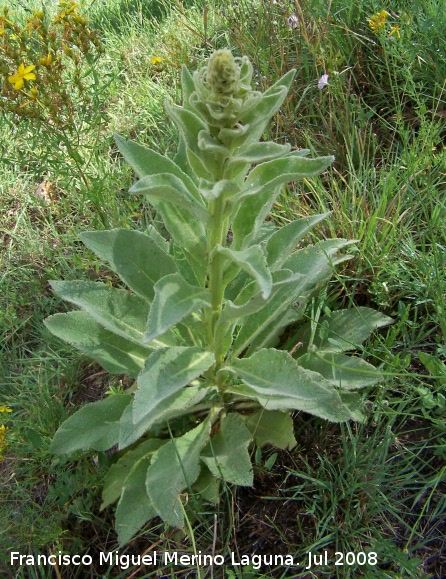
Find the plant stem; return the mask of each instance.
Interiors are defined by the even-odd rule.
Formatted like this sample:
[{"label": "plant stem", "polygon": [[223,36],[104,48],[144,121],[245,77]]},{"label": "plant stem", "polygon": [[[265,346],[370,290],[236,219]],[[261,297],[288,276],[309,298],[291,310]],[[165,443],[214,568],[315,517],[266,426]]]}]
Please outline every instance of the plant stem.
[{"label": "plant stem", "polygon": [[223,336],[218,335],[215,331],[216,324],[221,314],[225,286],[223,281],[224,259],[219,253],[215,251],[216,247],[224,244],[227,234],[228,223],[224,216],[225,210],[225,200],[221,197],[209,201],[209,207],[210,219],[208,233],[208,286],[211,296],[211,307],[208,311],[207,317],[209,345],[214,352],[216,362],[215,365],[215,372],[221,365],[224,358]]}]

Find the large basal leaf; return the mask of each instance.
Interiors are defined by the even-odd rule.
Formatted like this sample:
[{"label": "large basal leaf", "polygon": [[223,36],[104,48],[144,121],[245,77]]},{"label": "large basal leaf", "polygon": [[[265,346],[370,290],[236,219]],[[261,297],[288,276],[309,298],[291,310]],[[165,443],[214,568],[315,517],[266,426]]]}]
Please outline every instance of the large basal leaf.
[{"label": "large basal leaf", "polygon": [[297,359],[297,363],[304,368],[319,373],[334,386],[348,390],[361,388],[372,385],[378,382],[382,379],[381,373],[372,365],[357,357],[347,356],[341,353],[331,353],[323,352],[309,353],[305,354]]},{"label": "large basal leaf", "polygon": [[243,392],[256,399],[268,410],[301,410],[335,422],[348,420],[351,416],[350,412],[340,399],[339,395],[330,383],[323,378],[320,374],[306,370],[298,366],[288,352],[271,349],[264,349],[257,352],[248,358],[232,360],[231,364],[224,367],[221,371],[228,371],[237,375],[247,388],[238,390],[236,386],[228,388],[235,393]]},{"label": "large basal leaf", "polygon": [[186,282],[180,274],[171,274],[158,281],[155,287],[155,296],[149,312],[147,327],[144,337],[144,341],[148,342],[161,335],[189,314],[205,306],[210,306],[210,293],[206,288],[193,286]]},{"label": "large basal leaf", "polygon": [[[117,500],[121,495],[124,484],[131,470],[142,458],[146,457],[150,458],[153,453],[165,442],[158,439],[150,439],[142,442],[135,448],[126,452],[116,463],[111,466],[105,478],[102,496],[102,503],[100,509],[102,510]],[[145,478],[144,476],[143,487],[145,490]]]},{"label": "large basal leaf", "polygon": [[138,295],[152,301],[154,296],[153,287],[158,280],[167,275],[177,271],[175,262],[159,245],[156,241],[147,235],[138,231],[123,229],[114,229],[107,231],[96,231],[84,232],[79,235],[81,241],[99,257],[108,263],[113,271]]},{"label": "large basal leaf", "polygon": [[233,244],[236,250],[250,245],[258,230],[270,211],[273,204],[280,191],[280,186],[293,181],[317,175],[326,169],[334,159],[334,157],[322,157],[311,159],[291,155],[284,158],[274,160],[260,164],[253,168],[246,179],[241,193],[238,198],[240,204],[232,226],[234,238]]},{"label": "large basal leaf", "polygon": [[140,530],[145,523],[157,515],[156,511],[149,498],[146,489],[145,482],[151,459],[151,456],[143,458],[136,463],[131,470],[126,479],[122,490],[122,494],[116,510],[116,520],[115,527],[118,535],[119,547],[125,545],[133,536],[136,532]]},{"label": "large basal leaf", "polygon": [[252,437],[251,433],[245,425],[242,417],[235,413],[229,413],[221,422],[221,426],[220,430],[212,439],[210,443],[204,450],[202,454],[201,459],[216,478],[223,478],[226,482],[236,484],[242,486],[253,486],[253,474],[252,465],[248,450],[248,446],[252,441]]},{"label": "large basal leaf", "polygon": [[365,422],[365,417],[361,410],[363,404],[361,394],[355,391],[341,390],[340,389],[339,394],[343,403],[349,410],[351,414],[352,419],[358,422]]},{"label": "large basal leaf", "polygon": [[131,404],[127,407],[121,417],[120,423],[119,448],[123,449],[133,444],[153,427],[169,420],[191,413],[195,406],[212,393],[212,388],[206,388],[199,386],[189,386],[173,394],[158,404],[153,408],[151,413],[147,414],[137,423],[133,423],[133,412]]},{"label": "large basal leaf", "polygon": [[[316,333],[313,344],[321,352],[342,352],[352,350],[360,347],[365,340],[369,338],[373,331],[379,328],[393,323],[393,319],[377,311],[366,307],[357,307],[347,310],[340,310],[332,312],[329,317],[325,316],[319,320],[319,329]],[[303,346],[299,351],[299,355],[306,353],[309,342],[308,338],[311,332],[311,324],[305,324],[296,336],[296,340],[302,342]]]},{"label": "large basal leaf", "polygon": [[179,438],[171,440],[157,451],[147,472],[146,485],[149,496],[159,516],[172,527],[182,528],[184,524],[184,517],[181,493],[196,481],[200,472],[199,457],[201,451],[209,439],[211,425],[208,419],[195,428]]},{"label": "large basal leaf", "polygon": [[105,451],[117,444],[119,436],[119,421],[125,409],[132,401],[132,396],[125,394],[116,394],[99,401],[87,404],[66,420],[58,429],[51,444],[50,451],[55,454],[70,454],[78,450],[86,450],[91,449],[99,451]]},{"label": "large basal leaf", "polygon": [[381,327],[387,326],[393,322],[392,318],[386,316],[380,312],[366,307],[359,307],[349,310],[340,310],[332,313],[328,320],[328,334],[326,338],[315,344],[319,349],[329,351],[347,351],[355,348],[369,338],[373,331]]},{"label": "large basal leaf", "polygon": [[[329,280],[332,274],[333,264],[348,259],[348,255],[336,256],[338,251],[353,242],[335,239],[326,241],[295,252],[285,261],[284,267],[290,269],[296,276],[300,274],[302,278],[295,283],[284,285],[262,310],[243,321],[242,327],[235,342],[233,355],[237,356],[250,345],[250,353],[256,349],[269,346],[271,342],[286,326],[300,318],[308,300],[321,285]],[[291,304],[297,308],[295,313],[290,308]]]},{"label": "large basal leaf", "polygon": [[277,411],[272,411],[263,409],[251,415],[246,420],[246,425],[252,434],[257,446],[261,447],[267,444],[269,444],[281,449],[293,449],[296,445],[296,441],[294,437],[294,428],[293,421],[289,413]]},{"label": "large basal leaf", "polygon": [[144,366],[145,361],[153,350],[149,348],[130,341],[121,336],[107,330],[103,327],[87,313],[82,311],[74,311],[64,314],[56,314],[46,319],[44,323],[49,330],[56,336],[72,345],[85,354],[96,360],[109,372],[115,374],[127,374],[132,377],[136,377]]},{"label": "large basal leaf", "polygon": [[204,464],[202,464],[199,476],[192,488],[194,492],[200,495],[200,500],[217,505],[220,500],[220,480],[216,478]]},{"label": "large basal leaf", "polygon": [[57,295],[85,310],[98,322],[107,329],[125,338],[138,344],[142,344],[146,322],[149,311],[149,302],[125,290],[107,287],[104,283],[80,281],[50,281],[51,286]]},{"label": "large basal leaf", "polygon": [[297,245],[308,232],[318,223],[330,215],[330,211],[326,213],[296,220],[283,227],[279,228],[268,240],[266,246],[267,261],[269,266],[272,271],[278,270],[295,249]]},{"label": "large basal leaf", "polygon": [[214,362],[214,357],[212,353],[195,347],[181,347],[156,350],[147,360],[144,368],[138,378],[138,387],[133,404],[133,422],[136,423],[140,421],[146,416],[157,412],[157,406],[162,404],[168,398],[207,370]]}]

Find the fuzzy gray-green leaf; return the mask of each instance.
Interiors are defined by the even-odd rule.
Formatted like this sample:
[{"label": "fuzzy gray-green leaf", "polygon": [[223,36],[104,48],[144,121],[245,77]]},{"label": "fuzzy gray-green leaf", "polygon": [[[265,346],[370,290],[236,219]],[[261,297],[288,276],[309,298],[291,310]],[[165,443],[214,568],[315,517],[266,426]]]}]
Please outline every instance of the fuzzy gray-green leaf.
[{"label": "fuzzy gray-green leaf", "polygon": [[92,231],[80,233],[80,240],[99,257],[109,263],[113,271],[117,273],[124,282],[137,294],[151,301],[154,295],[153,287],[156,282],[164,276],[177,271],[175,261],[150,237],[142,232],[124,229],[115,229],[107,231]]},{"label": "fuzzy gray-green leaf", "polygon": [[191,409],[205,398],[212,392],[212,388],[204,388],[200,386],[189,386],[176,392],[158,404],[137,423],[133,422],[133,410],[131,404],[127,407],[121,417],[120,423],[119,442],[118,444],[120,449],[126,448],[135,442],[155,425],[190,413]]},{"label": "fuzzy gray-green leaf", "polygon": [[297,245],[308,232],[318,223],[330,215],[330,211],[326,213],[312,216],[295,220],[285,226],[278,229],[268,240],[266,246],[267,262],[272,271],[279,269],[295,249]]},{"label": "fuzzy gray-green leaf", "polygon": [[194,347],[184,347],[176,348],[172,347],[155,351],[147,360],[144,368],[138,377],[138,386],[133,404],[133,420],[135,424],[151,413],[156,412],[156,408],[172,395],[198,377],[210,367],[214,361],[213,353]]},{"label": "fuzzy gray-green leaf", "polygon": [[107,329],[125,338],[138,344],[142,344],[146,320],[149,312],[149,303],[142,298],[122,289],[111,288],[100,282],[74,281],[51,281],[50,283],[55,293],[64,299],[82,308],[90,314],[93,318]]},{"label": "fuzzy gray-green leaf", "polygon": [[137,344],[113,332],[108,331],[86,312],[80,311],[73,311],[63,314],[56,314],[46,319],[44,323],[49,330],[57,337],[69,343],[87,355],[100,362],[107,371],[114,374],[126,374],[135,378],[144,366],[145,361],[153,350],[143,345]]},{"label": "fuzzy gray-green leaf", "polygon": [[169,441],[157,451],[147,472],[146,487],[150,498],[158,514],[162,519],[173,527],[182,528],[184,524],[184,517],[181,493],[196,481],[200,472],[199,457],[201,451],[209,439],[211,425],[208,419],[184,435]]},{"label": "fuzzy gray-green leaf", "polygon": [[100,451],[105,451],[117,444],[119,435],[119,421],[125,409],[132,401],[132,396],[125,394],[116,394],[99,401],[87,404],[68,418],[59,428],[55,435],[49,451],[55,454],[70,454],[78,450],[85,450],[92,449]]},{"label": "fuzzy gray-green leaf", "polygon": [[[121,495],[125,481],[129,475],[130,470],[135,466],[138,461],[145,457],[149,457],[165,442],[158,439],[149,439],[142,442],[135,448],[124,453],[117,462],[112,465],[106,475],[102,495],[102,503],[100,509],[102,510],[117,500]],[[143,488],[145,488],[145,482],[143,482]]]},{"label": "fuzzy gray-green leaf", "polygon": [[158,200],[179,206],[193,215],[198,215],[202,220],[206,221],[208,217],[207,209],[193,197],[186,186],[181,179],[171,174],[158,174],[156,175],[149,175],[144,177],[138,181],[130,188],[129,193],[137,195],[144,195],[151,203]]},{"label": "fuzzy gray-green leaf", "polygon": [[[301,410],[332,421],[344,421],[351,418],[351,414],[343,403],[333,386],[319,374],[300,368],[288,352],[271,349],[264,349],[257,352],[248,358],[233,360],[229,366],[224,367],[222,371],[229,371],[235,374],[246,385],[249,392],[268,410],[280,409]],[[229,388],[237,393],[237,387]]]},{"label": "fuzzy gray-green leaf", "polygon": [[289,413],[263,409],[251,415],[246,420],[246,425],[253,435],[256,445],[260,447],[269,444],[281,449],[292,449],[296,446],[296,441],[294,437],[294,430],[293,421]]},{"label": "fuzzy gray-green leaf", "polygon": [[[329,317],[325,316],[320,319],[320,324],[324,323],[324,329],[323,333],[317,331],[312,344],[317,347],[320,352],[342,352],[352,350],[361,346],[366,339],[377,329],[393,323],[393,319],[371,308],[363,307],[358,307],[347,310],[340,310],[332,312]],[[307,350],[308,342],[307,338],[311,332],[310,324],[306,324],[300,329],[297,339],[303,343],[303,347],[298,354],[304,354]]]},{"label": "fuzzy gray-green leaf", "polygon": [[284,101],[295,75],[295,70],[291,70],[286,73],[265,91],[255,106],[250,109],[241,119],[243,125],[250,125],[250,130],[243,144],[248,145],[253,142],[257,142],[261,137],[272,116],[277,112]]},{"label": "fuzzy gray-green leaf", "polygon": [[210,295],[207,289],[190,285],[180,274],[171,274],[159,280],[155,286],[155,295],[148,318],[147,327],[144,337],[145,342],[149,342],[166,331],[179,322],[190,313],[210,304]]},{"label": "fuzzy gray-green leaf", "polygon": [[244,423],[242,417],[235,413],[229,413],[221,422],[221,429],[212,439],[209,445],[204,450],[202,454],[201,459],[207,466],[216,478],[223,478],[224,481],[242,486],[252,486],[253,482],[253,475],[251,459],[248,451],[248,447],[252,440],[252,435]]},{"label": "fuzzy gray-green leaf", "polygon": [[320,157],[312,159],[289,155],[289,156],[260,164],[252,169],[245,182],[238,200],[241,206],[235,205],[238,210],[232,226],[235,248],[238,249],[249,244],[257,232],[270,211],[273,204],[280,191],[280,186],[293,181],[317,175],[326,169],[333,161],[335,157]]},{"label": "fuzzy gray-green leaf", "polygon": [[225,257],[236,264],[254,278],[262,294],[263,298],[267,298],[271,292],[272,282],[272,277],[266,261],[265,255],[260,245],[255,245],[241,251],[237,251],[220,246],[216,246],[215,251],[219,254]]},{"label": "fuzzy gray-green leaf", "polygon": [[309,370],[319,373],[334,386],[348,390],[361,388],[372,385],[382,380],[382,375],[375,367],[358,357],[348,356],[341,353],[336,353],[320,351],[321,352],[309,353],[305,354],[297,359],[297,363],[301,366]]},{"label": "fuzzy gray-green leaf", "polygon": [[235,342],[233,356],[237,355],[250,345],[250,351],[269,345],[272,338],[293,320],[293,311],[289,308],[293,303],[297,308],[297,319],[301,316],[306,303],[311,296],[322,284],[330,279],[333,269],[333,262],[337,262],[347,258],[349,256],[337,256],[338,251],[353,242],[335,239],[322,242],[295,252],[284,262],[283,267],[291,270],[297,276],[302,276],[296,283],[284,284],[278,291],[273,293],[273,297],[260,312],[245,319]]},{"label": "fuzzy gray-green leaf", "polygon": [[143,145],[129,139],[126,139],[116,133],[114,137],[120,151],[127,162],[132,166],[139,178],[145,177],[149,175],[165,174],[166,173],[174,175],[181,180],[197,201],[200,201],[200,196],[193,181],[175,162],[170,159],[166,155],[162,155]]},{"label": "fuzzy gray-green leaf", "polygon": [[121,497],[116,510],[116,521],[115,526],[118,536],[119,546],[122,546],[128,542],[138,530],[140,530],[146,522],[155,517],[157,513],[148,496],[145,485],[145,481],[150,463],[151,456],[140,459],[130,471],[124,483]]}]

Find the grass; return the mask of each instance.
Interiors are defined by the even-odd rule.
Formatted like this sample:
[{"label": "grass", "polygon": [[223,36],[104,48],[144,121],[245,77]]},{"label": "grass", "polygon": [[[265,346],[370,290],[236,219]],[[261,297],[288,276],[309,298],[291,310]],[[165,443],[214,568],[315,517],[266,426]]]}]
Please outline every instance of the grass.
[{"label": "grass", "polygon": [[[300,415],[294,418],[298,447],[291,452],[264,450],[256,455],[255,488],[224,488],[216,511],[189,498],[189,527],[183,534],[157,525],[145,529],[122,553],[142,554],[149,548],[205,553],[237,554],[290,554],[302,564],[309,553],[327,553],[329,564],[308,570],[280,565],[216,567],[213,575],[231,578],[289,577],[442,578],[446,573],[444,553],[446,472],[445,389],[442,367],[423,365],[422,352],[441,362],[446,356],[445,287],[446,208],[445,135],[446,20],[436,1],[393,3],[387,25],[400,25],[400,34],[372,33],[366,20],[386,7],[368,0],[349,4],[338,0],[272,3],[244,0],[212,6],[203,2],[175,4],[111,0],[87,3],[85,9],[106,50],[97,63],[95,119],[76,133],[79,160],[55,141],[43,142],[32,123],[2,114],[1,216],[0,220],[1,314],[0,403],[13,411],[0,414],[0,423],[8,427],[6,448],[0,466],[2,481],[0,508],[0,564],[6,577],[83,577],[84,568],[10,567],[8,553],[91,553],[95,563],[87,572],[100,577],[155,577],[156,568],[132,565],[130,571],[114,565],[97,566],[98,553],[117,549],[111,511],[99,512],[102,473],[111,459],[108,455],[88,456],[74,462],[57,461],[47,451],[57,426],[72,410],[124,384],[50,336],[41,323],[45,317],[66,307],[50,293],[47,279],[116,279],[76,240],[80,230],[130,226],[142,230],[157,218],[139,201],[125,196],[132,179],[111,140],[113,129],[162,151],[170,151],[176,139],[162,109],[163,98],[180,99],[179,74],[182,63],[192,68],[213,49],[228,46],[253,60],[257,83],[264,89],[291,67],[299,69],[291,94],[270,128],[271,137],[318,154],[336,154],[336,163],[323,177],[286,189],[271,217],[283,223],[302,215],[332,210],[332,216],[314,235],[358,239],[355,256],[336,275],[321,303],[330,308],[370,304],[396,319],[393,326],[371,339],[362,354],[383,367],[385,382],[367,394],[368,420],[363,424],[334,425]],[[335,552],[377,552],[378,565],[334,565]],[[208,569],[164,569],[164,576],[211,576]],[[44,181],[50,184],[47,202],[35,193]],[[319,90],[316,83],[322,74],[330,74],[327,88]],[[20,3],[24,17],[39,3]],[[287,22],[292,13],[296,16],[294,29]],[[150,63],[156,55],[164,59],[156,66]]]}]

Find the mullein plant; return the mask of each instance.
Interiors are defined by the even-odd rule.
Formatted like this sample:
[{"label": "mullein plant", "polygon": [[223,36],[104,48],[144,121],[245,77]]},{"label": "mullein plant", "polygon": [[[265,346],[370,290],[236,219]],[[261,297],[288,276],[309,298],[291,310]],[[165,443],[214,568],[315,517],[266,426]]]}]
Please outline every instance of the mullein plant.
[{"label": "mullein plant", "polygon": [[[301,239],[328,214],[299,219],[279,228],[266,218],[285,183],[319,175],[332,163],[334,157],[307,158],[309,150],[291,150],[290,145],[261,141],[269,122],[285,100],[295,71],[288,72],[264,93],[252,89],[252,65],[247,57],[235,58],[228,49],[214,52],[205,66],[191,75],[184,66],[182,72],[183,106],[165,103],[166,113],[179,129],[179,145],[173,159],[117,135],[118,148],[138,177],[129,194],[144,196],[163,220],[167,239],[152,227],[146,232],[122,229],[81,233],[80,239],[121,278],[130,290],[114,288],[102,283],[82,281],[52,281],[54,292],[81,309],[51,316],[45,323],[51,332],[100,362],[108,372],[137,378],[129,389],[84,406],[61,424],[50,447],[54,454],[68,454],[81,450],[105,451],[115,446],[114,461],[105,478],[102,509],[116,502],[116,527],[120,546],[126,543],[151,519],[158,516],[173,527],[183,528],[192,500],[187,505],[186,496],[194,495],[208,502],[218,502],[220,482],[252,487],[254,474],[249,453],[253,445],[292,448],[295,444],[291,412],[303,411],[334,422],[361,420],[361,398],[357,390],[381,380],[377,369],[363,360],[343,352],[356,349],[376,329],[392,320],[367,307],[337,311],[319,319],[307,312],[322,288],[331,279],[333,266],[351,257],[341,252],[353,242],[339,238],[301,247]],[[290,324],[295,328],[296,343],[286,351],[281,335]]]}]

